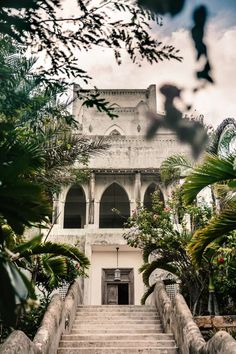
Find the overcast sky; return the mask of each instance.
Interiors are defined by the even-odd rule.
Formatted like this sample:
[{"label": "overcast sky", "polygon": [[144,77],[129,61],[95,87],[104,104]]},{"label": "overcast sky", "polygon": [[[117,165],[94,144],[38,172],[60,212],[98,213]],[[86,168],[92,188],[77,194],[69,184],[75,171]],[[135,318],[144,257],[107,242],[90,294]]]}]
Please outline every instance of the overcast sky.
[{"label": "overcast sky", "polygon": [[[160,63],[152,65],[143,62],[142,67],[139,67],[131,62],[126,54],[123,55],[123,61],[122,65],[118,66],[115,61],[113,52],[108,49],[98,49],[79,54],[79,65],[88,71],[93,78],[90,84],[91,86],[95,85],[99,88],[145,88],[152,84],[156,84],[158,89],[163,83],[171,83],[185,88],[185,93],[184,98],[188,103],[192,102],[197,114],[204,114],[206,122],[216,126],[224,119],[230,117],[236,117],[236,93],[235,89],[236,73],[236,0],[188,0],[183,13],[173,19],[167,18],[163,18],[163,27],[159,27],[155,29],[155,35],[160,40],[168,44],[172,44],[179,49],[184,59],[182,63],[173,61]],[[209,18],[206,35],[206,40],[209,47],[209,54],[213,67],[213,73],[215,80],[215,85],[209,85],[203,90],[193,97],[189,94],[196,83],[194,73],[196,67],[195,58],[195,52],[188,31],[192,23],[191,15],[192,9],[196,4],[208,4]],[[157,111],[163,111],[162,99],[158,92]]]}]

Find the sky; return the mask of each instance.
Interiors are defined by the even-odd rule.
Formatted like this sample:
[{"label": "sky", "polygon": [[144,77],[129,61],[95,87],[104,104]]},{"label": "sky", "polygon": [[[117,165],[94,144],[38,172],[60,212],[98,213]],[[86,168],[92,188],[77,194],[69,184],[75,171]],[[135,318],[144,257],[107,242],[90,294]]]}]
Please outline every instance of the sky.
[{"label": "sky", "polygon": [[[192,113],[197,115],[203,114],[206,123],[215,127],[220,124],[223,119],[230,117],[236,118],[236,92],[235,88],[236,74],[236,0],[186,0],[186,5],[183,12],[174,18],[164,17],[162,27],[156,27],[153,31],[155,37],[167,44],[172,44],[180,50],[180,54],[184,57],[182,64],[176,61],[166,61],[151,65],[145,62],[139,67],[131,62],[128,56],[124,53],[122,56],[122,63],[119,67],[115,60],[112,50],[106,49],[94,49],[86,53],[79,53],[78,58],[80,67],[84,68],[93,78],[89,86],[96,86],[99,88],[146,88],[151,84],[156,84],[157,88],[157,110],[163,113],[163,99],[159,92],[159,88],[165,83],[170,83],[184,89],[183,92],[183,98],[187,104],[192,104]],[[192,23],[192,19],[191,15],[194,5],[207,4],[209,13],[209,19],[206,30],[206,41],[208,45],[209,55],[213,70],[213,74],[215,81],[214,85],[209,85],[205,88],[193,96],[192,89],[196,86],[195,71],[197,67],[194,48],[189,33]]]}]

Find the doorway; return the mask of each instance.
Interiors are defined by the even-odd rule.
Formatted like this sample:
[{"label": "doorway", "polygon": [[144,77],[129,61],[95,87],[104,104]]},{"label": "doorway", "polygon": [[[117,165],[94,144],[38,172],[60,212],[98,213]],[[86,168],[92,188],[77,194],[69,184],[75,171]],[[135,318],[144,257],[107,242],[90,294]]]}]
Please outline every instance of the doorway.
[{"label": "doorway", "polygon": [[130,305],[134,304],[134,276],[133,269],[120,268],[121,274],[121,281],[114,281],[114,275],[115,269],[102,269],[102,304],[115,305]]}]

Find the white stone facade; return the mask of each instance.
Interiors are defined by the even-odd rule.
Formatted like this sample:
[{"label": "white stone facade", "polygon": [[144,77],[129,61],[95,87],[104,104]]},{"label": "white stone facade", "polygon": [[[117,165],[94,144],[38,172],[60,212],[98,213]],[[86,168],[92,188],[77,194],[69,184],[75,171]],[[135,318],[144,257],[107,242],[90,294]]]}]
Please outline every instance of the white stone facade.
[{"label": "white stone facade", "polygon": [[[105,302],[104,297],[111,295],[104,294],[104,281],[102,277],[103,269],[117,268],[116,249],[119,246],[119,269],[133,269],[133,295],[132,300],[129,293],[129,303],[140,304],[140,300],[145,288],[138,270],[142,263],[142,255],[140,250],[128,247],[123,237],[124,230],[120,225],[122,217],[127,218],[137,206],[147,198],[147,189],[151,184],[159,187],[163,195],[164,199],[168,198],[168,191],[160,184],[158,170],[162,161],[167,157],[173,154],[186,152],[186,146],[180,145],[173,132],[160,130],[153,140],[147,142],[145,135],[149,123],[145,115],[146,110],[156,111],[156,85],[151,85],[148,89],[138,90],[100,90],[100,94],[115,107],[119,117],[112,120],[103,113],[98,112],[94,109],[82,107],[80,100],[75,100],[73,106],[73,113],[80,124],[81,133],[92,138],[97,136],[102,137],[110,144],[110,148],[102,153],[91,158],[89,165],[91,172],[90,180],[72,191],[69,186],[63,190],[55,206],[59,216],[50,237],[57,241],[79,244],[91,261],[91,266],[89,272],[89,277],[84,280],[84,304],[100,305]],[[114,214],[110,209],[118,207],[121,215]],[[112,289],[114,297],[114,292],[121,290]]]}]

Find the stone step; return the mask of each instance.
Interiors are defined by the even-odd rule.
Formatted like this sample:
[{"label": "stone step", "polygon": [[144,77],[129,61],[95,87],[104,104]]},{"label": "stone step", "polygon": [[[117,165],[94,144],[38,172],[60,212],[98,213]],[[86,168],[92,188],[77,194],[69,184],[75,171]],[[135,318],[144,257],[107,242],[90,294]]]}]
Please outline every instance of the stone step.
[{"label": "stone step", "polygon": [[102,347],[123,348],[131,347],[140,348],[146,348],[158,346],[159,347],[175,347],[175,342],[172,340],[161,340],[157,342],[155,341],[142,340],[136,341],[135,340],[131,341],[122,340],[112,341],[91,341],[93,340],[85,341],[74,341],[69,340],[65,341],[61,341],[60,344],[60,348],[63,347],[94,347],[98,348]]},{"label": "stone step", "polygon": [[58,350],[57,354],[152,354],[178,354],[173,335],[163,333],[159,314],[154,306],[120,305],[106,305],[96,306],[79,306],[77,310],[71,333],[63,335]]},{"label": "stone step", "polygon": [[104,329],[102,328],[98,329],[76,328],[72,328],[71,334],[116,334],[128,334],[126,333],[133,334],[152,334],[163,333],[163,332],[162,328],[154,329],[144,329],[140,327],[139,329],[130,328],[129,330],[125,329],[119,329],[115,328],[111,329]]},{"label": "stone step", "polygon": [[152,309],[148,308],[149,309],[141,308],[127,308],[123,307],[109,308],[110,307],[105,308],[101,307],[102,308],[79,308],[77,309],[77,313],[84,312],[82,313],[92,312],[96,313],[97,312],[105,312],[109,313],[118,312],[133,312],[137,313],[141,312],[146,313],[155,313],[156,311],[156,309]]},{"label": "stone step", "polygon": [[[125,332],[129,333],[130,326],[123,326],[118,329],[116,325],[100,325],[98,328],[98,325],[94,326],[89,326],[84,324],[78,325],[77,324],[72,327],[73,330],[78,330],[91,331],[88,333],[90,333],[94,330],[100,330],[100,332],[105,331],[117,330],[118,332],[118,334],[121,330],[122,327],[122,331],[127,331]],[[140,324],[140,325],[131,326],[133,331],[137,330],[141,330],[143,329],[151,331],[162,331],[162,327],[157,325],[146,325],[144,326]]]},{"label": "stone step", "polygon": [[60,354],[112,354],[164,354],[178,354],[177,348],[169,347],[163,348],[156,346],[152,348],[131,348],[133,347],[118,349],[116,346],[115,348],[111,347],[95,348],[77,347],[59,348],[57,353]]},{"label": "stone step", "polygon": [[121,335],[115,334],[89,334],[91,335],[85,334],[84,335],[78,334],[66,334],[62,336],[62,340],[70,340],[74,341],[77,340],[79,341],[84,340],[88,341],[92,340],[99,340],[97,341],[105,340],[103,341],[110,340],[135,340],[137,341],[141,339],[142,340],[148,340],[153,341],[153,340],[157,341],[162,340],[173,340],[174,338],[172,334],[160,333],[156,334],[119,334]]},{"label": "stone step", "polygon": [[106,319],[104,320],[100,319],[94,320],[90,320],[78,319],[76,318],[74,322],[74,324],[78,324],[95,325],[115,325],[132,324],[130,325],[142,324],[146,325],[147,324],[161,324],[160,320],[156,320],[156,319],[152,320],[148,319],[142,320],[133,319],[135,320],[130,319],[126,318],[128,319],[117,320],[115,321],[111,319]]},{"label": "stone step", "polygon": [[160,316],[154,313],[137,313],[139,314],[134,313],[130,313],[124,312],[126,313],[109,314],[111,313],[88,313],[84,314],[80,313],[77,313],[75,317],[78,318],[86,318],[90,319],[101,318],[103,319],[108,318],[110,319],[111,318],[115,320],[121,318],[143,319],[149,318],[154,319],[152,318],[160,319]]},{"label": "stone step", "polygon": [[141,309],[156,309],[156,307],[155,306],[147,305],[78,305],[77,308],[81,308],[85,309],[90,308],[88,309],[92,308],[96,309],[96,308],[100,309],[101,308],[109,308],[107,309],[117,308],[134,309],[132,308]]},{"label": "stone step", "polygon": [[74,315],[76,315],[76,317],[87,317],[85,318],[94,317],[99,317],[103,318],[110,317],[108,318],[119,317],[124,317],[139,318],[146,317],[151,318],[155,317],[156,318],[160,318],[160,316],[158,314],[154,313],[144,313],[138,312],[140,313],[128,312],[102,312],[96,313],[92,312],[88,313],[78,312]]}]

